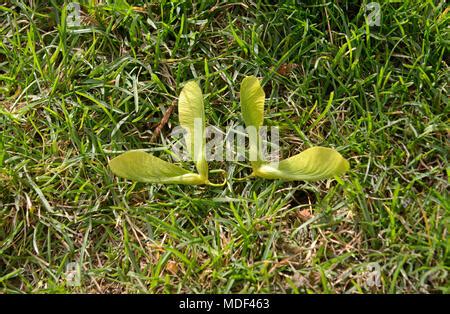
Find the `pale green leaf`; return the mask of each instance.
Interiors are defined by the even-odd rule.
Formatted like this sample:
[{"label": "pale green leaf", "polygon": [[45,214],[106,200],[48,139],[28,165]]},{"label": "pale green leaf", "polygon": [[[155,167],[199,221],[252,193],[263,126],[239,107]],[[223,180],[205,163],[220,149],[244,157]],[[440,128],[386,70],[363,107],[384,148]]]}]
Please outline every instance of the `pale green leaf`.
[{"label": "pale green leaf", "polygon": [[208,168],[205,155],[206,138],[205,137],[205,119],[203,97],[202,92],[199,86],[196,82],[192,81],[185,85],[180,94],[178,104],[180,125],[188,132],[185,137],[187,148],[193,160],[195,161],[197,169],[200,175],[206,178],[208,177]]},{"label": "pale green leaf", "polygon": [[264,111],[264,107],[265,95],[264,91],[261,87],[259,80],[254,76],[248,76],[243,79],[241,84],[240,91],[240,100],[242,113],[244,121],[247,127],[252,126],[258,128],[263,125]]},{"label": "pale green leaf", "polygon": [[190,184],[205,184],[207,181],[199,175],[188,171],[174,164],[165,161],[141,150],[131,150],[112,159],[109,164],[111,169],[114,174],[120,177],[139,182],[154,183]]},{"label": "pale green leaf", "polygon": [[334,149],[322,147],[313,147],[287,159],[283,160],[278,163],[271,163],[263,165],[254,171],[255,175],[268,179],[281,179],[289,181],[299,180],[304,181],[316,181],[341,175],[349,170],[349,164],[347,160],[343,158],[341,154]]},{"label": "pale green leaf", "polygon": [[264,115],[264,108],[265,94],[258,79],[254,76],[247,76],[242,80],[240,91],[240,99],[242,115],[247,128],[247,131],[249,135],[249,155],[251,163],[253,169],[257,169],[261,165],[262,159],[260,153],[261,141],[259,133],[261,127],[263,123]]}]

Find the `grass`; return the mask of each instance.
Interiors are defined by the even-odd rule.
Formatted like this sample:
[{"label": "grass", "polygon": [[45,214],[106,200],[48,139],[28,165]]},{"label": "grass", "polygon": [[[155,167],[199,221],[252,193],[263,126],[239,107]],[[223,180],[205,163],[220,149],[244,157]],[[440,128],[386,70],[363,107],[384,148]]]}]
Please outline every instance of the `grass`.
[{"label": "grass", "polygon": [[[266,1],[170,1],[127,4],[123,1],[88,0],[81,3],[81,26],[67,29],[62,1],[0,1],[0,285],[3,293],[236,293],[449,293],[449,251],[448,144],[449,15],[444,1],[379,1],[382,15],[380,26],[369,26],[364,16],[364,5],[356,1],[285,1],[277,5]],[[314,183],[270,181],[259,179],[235,181],[251,173],[246,162],[216,162],[211,166],[227,170],[229,181],[225,187],[162,186],[129,182],[112,175],[106,163],[127,149],[144,148],[167,160],[170,154],[166,137],[178,122],[176,109],[153,143],[149,141],[186,80],[198,79],[205,93],[208,124],[221,127],[242,123],[237,90],[244,75],[261,76],[267,97],[265,125],[278,125],[285,158],[315,144],[336,148],[350,161],[351,171],[340,179]],[[70,286],[66,280],[67,263],[78,263],[81,268],[81,285]]]}]

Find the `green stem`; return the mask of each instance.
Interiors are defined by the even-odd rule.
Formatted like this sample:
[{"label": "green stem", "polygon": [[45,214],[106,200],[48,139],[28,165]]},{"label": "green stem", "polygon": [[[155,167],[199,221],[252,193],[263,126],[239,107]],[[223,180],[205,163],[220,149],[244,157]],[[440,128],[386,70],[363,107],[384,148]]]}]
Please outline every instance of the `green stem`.
[{"label": "green stem", "polygon": [[216,173],[218,172],[225,173],[224,180],[222,183],[213,183],[208,180],[207,179],[206,184],[210,186],[219,187],[223,186],[227,183],[226,172],[225,170],[221,169],[213,169],[215,170],[211,170],[210,173]]}]

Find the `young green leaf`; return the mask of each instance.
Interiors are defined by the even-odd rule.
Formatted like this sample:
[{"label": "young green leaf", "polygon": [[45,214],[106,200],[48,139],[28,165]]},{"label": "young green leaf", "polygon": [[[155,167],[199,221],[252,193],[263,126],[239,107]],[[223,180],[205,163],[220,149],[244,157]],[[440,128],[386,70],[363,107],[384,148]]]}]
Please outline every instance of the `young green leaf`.
[{"label": "young green leaf", "polygon": [[188,150],[196,164],[196,167],[200,175],[206,179],[208,178],[208,167],[205,154],[206,139],[205,134],[205,119],[203,99],[202,91],[197,83],[192,81],[185,85],[180,94],[178,104],[180,125],[188,132],[185,137]]},{"label": "young green leaf", "polygon": [[113,173],[120,177],[139,182],[154,183],[185,184],[197,185],[198,184],[206,184],[207,180],[198,174],[193,173],[173,164],[156,157],[141,150],[131,150],[120,155],[112,159],[109,163],[109,165]]},{"label": "young green leaf", "polygon": [[240,97],[241,109],[244,121],[246,125],[249,138],[249,154],[252,166],[255,170],[263,163],[260,154],[261,141],[259,132],[263,123],[264,115],[264,108],[265,94],[258,79],[254,76],[248,76],[243,79],[240,90]]},{"label": "young green leaf", "polygon": [[283,160],[278,163],[271,163],[263,165],[254,171],[255,175],[268,179],[281,179],[289,181],[297,180],[308,181],[316,181],[341,175],[349,169],[349,164],[347,160],[343,158],[341,154],[334,149],[322,147],[312,147],[302,152],[287,159]]},{"label": "young green leaf", "polygon": [[243,79],[241,84],[240,91],[240,100],[242,113],[244,121],[247,127],[252,126],[258,128],[263,125],[265,93],[263,89],[261,88],[259,80],[254,76],[248,76]]},{"label": "young green leaf", "polygon": [[[250,156],[255,156],[255,151],[257,156],[257,161],[251,161],[254,175],[268,179],[298,180],[309,181],[319,180],[343,174],[349,169],[349,163],[336,151],[329,148],[319,147],[315,147],[308,149],[301,153],[278,163],[267,163],[263,161],[260,152],[260,141],[259,130],[263,123],[265,94],[258,80],[255,76],[245,77],[241,84],[240,98],[242,114],[246,125],[250,140]],[[254,129],[249,130],[249,126]]]}]

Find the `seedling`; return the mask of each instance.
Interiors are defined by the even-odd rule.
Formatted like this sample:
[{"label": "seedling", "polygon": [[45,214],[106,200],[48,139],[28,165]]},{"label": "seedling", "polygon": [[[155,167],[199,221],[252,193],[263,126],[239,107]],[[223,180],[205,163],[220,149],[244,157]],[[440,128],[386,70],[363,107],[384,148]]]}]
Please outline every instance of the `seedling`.
[{"label": "seedling", "polygon": [[205,155],[205,121],[203,97],[202,92],[199,86],[196,82],[192,81],[187,83],[180,93],[178,104],[180,125],[187,131],[185,138],[188,151],[192,158],[195,162],[198,173],[191,172],[174,164],[165,161],[141,150],[131,150],[116,157],[110,161],[109,165],[113,173],[120,177],[140,182],[153,183],[179,184],[198,185],[204,184],[216,186],[217,184],[211,183],[208,179],[208,167]]},{"label": "seedling", "polygon": [[[150,183],[180,184],[221,186],[226,183],[216,184],[210,182],[208,178],[208,166],[205,154],[206,139],[205,134],[205,119],[203,97],[200,87],[196,82],[192,81],[185,85],[180,94],[178,104],[180,125],[187,131],[185,138],[188,151],[196,166],[198,173],[194,173],[140,150],[131,150],[112,159],[109,164],[112,172],[121,177],[135,181]],[[341,175],[349,169],[349,163],[334,149],[322,147],[313,147],[280,162],[266,162],[261,156],[261,148],[260,129],[263,125],[265,93],[261,87],[258,79],[253,76],[245,78],[242,83],[240,93],[242,114],[250,137],[249,154],[256,158],[251,158],[251,165],[253,169],[252,175],[268,179],[281,179],[291,181],[295,180],[314,181]]]},{"label": "seedling", "polygon": [[241,108],[244,121],[248,129],[255,129],[253,140],[250,136],[249,147],[250,156],[256,156],[256,160],[251,161],[253,171],[252,175],[268,179],[282,179],[288,181],[302,180],[303,181],[316,181],[341,175],[349,169],[349,163],[334,149],[322,147],[313,147],[280,162],[267,162],[262,159],[261,154],[261,143],[259,131],[263,123],[265,94],[258,79],[252,75],[243,79],[241,85],[240,94]]}]

